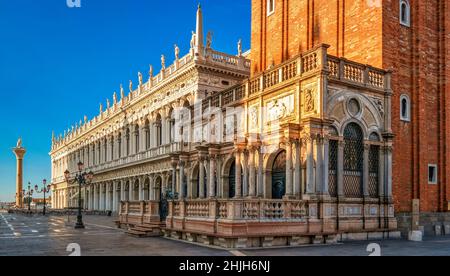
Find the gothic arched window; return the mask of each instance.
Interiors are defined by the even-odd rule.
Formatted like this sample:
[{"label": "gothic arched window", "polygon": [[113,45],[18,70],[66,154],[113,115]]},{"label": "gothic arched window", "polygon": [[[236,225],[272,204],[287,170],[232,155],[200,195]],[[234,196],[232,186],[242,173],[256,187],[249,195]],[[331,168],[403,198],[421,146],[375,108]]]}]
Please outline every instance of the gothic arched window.
[{"label": "gothic arched window", "polygon": [[362,197],[363,160],[364,146],[363,141],[364,137],[363,132],[361,128],[358,124],[354,123],[350,123],[345,129],[344,134],[344,140],[345,144],[344,149],[344,192],[346,197],[354,198],[358,198]]},{"label": "gothic arched window", "polygon": [[408,1],[406,0],[400,0],[400,23],[405,26],[410,27],[410,5]]}]

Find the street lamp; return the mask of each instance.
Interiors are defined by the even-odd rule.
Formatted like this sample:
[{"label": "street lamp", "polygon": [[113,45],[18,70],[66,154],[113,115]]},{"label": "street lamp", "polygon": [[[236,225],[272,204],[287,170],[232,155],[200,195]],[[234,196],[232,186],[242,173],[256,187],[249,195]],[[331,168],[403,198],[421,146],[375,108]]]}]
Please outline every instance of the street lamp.
[{"label": "street lamp", "polygon": [[31,204],[33,192],[33,189],[31,189],[31,184],[32,183],[28,182],[28,191],[24,190],[23,189],[23,193],[24,201],[26,197],[28,201],[28,210],[30,213],[31,209]]},{"label": "street lamp", "polygon": [[38,185],[35,185],[35,189],[36,193],[43,193],[44,197],[44,201],[43,214],[45,217],[46,213],[46,193],[49,193],[51,190],[51,186],[49,185],[45,185],[47,184],[47,180],[45,178],[43,181],[43,187],[40,191]]},{"label": "street lamp", "polygon": [[64,176],[66,180],[67,183],[73,184],[78,183],[79,187],[78,202],[78,211],[77,222],[75,226],[75,229],[84,229],[85,227],[82,220],[82,216],[81,195],[81,189],[82,185],[89,184],[90,184],[92,180],[94,175],[92,171],[88,172],[89,173],[83,172],[84,168],[84,164],[80,161],[77,165],[78,167],[78,171],[73,181],[70,181],[70,176],[71,174],[69,170],[64,171]]}]

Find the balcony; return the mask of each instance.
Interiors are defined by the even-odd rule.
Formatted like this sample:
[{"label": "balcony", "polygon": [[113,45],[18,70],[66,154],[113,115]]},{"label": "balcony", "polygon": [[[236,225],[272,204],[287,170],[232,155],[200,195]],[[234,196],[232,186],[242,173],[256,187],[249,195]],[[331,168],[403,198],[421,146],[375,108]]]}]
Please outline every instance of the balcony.
[{"label": "balcony", "polygon": [[347,84],[364,89],[369,89],[376,92],[383,93],[387,90],[390,90],[390,72],[367,65],[358,63],[342,58],[335,57],[327,54],[328,45],[321,45],[313,49],[289,60],[245,81],[241,84],[235,86],[210,96],[203,101],[203,109],[222,107],[238,104],[242,101],[258,97],[264,94],[284,85],[322,73],[326,75],[329,81],[335,81]]}]

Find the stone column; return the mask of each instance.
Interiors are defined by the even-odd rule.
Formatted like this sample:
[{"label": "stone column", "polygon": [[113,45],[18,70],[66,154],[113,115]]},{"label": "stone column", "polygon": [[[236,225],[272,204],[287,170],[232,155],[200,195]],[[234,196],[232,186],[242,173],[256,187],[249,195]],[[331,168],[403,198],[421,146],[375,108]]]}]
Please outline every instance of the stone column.
[{"label": "stone column", "polygon": [[379,159],[380,160],[379,165],[379,196],[380,198],[384,198],[385,194],[385,154],[383,146],[380,146]]},{"label": "stone column", "polygon": [[242,186],[243,184],[242,195],[243,197],[247,197],[249,194],[249,178],[248,171],[249,173],[248,166],[248,156],[245,150],[242,152],[244,153],[243,166],[243,175]]},{"label": "stone column", "polygon": [[322,170],[323,188],[323,194],[325,195],[329,195],[329,140],[330,139],[326,138],[323,141],[322,150],[323,148],[322,157]]},{"label": "stone column", "polygon": [[117,199],[117,183],[115,180],[113,183],[113,206],[112,210],[113,212],[117,212],[118,207],[117,209],[118,204]]},{"label": "stone column", "polygon": [[87,209],[90,210],[92,209],[92,195],[91,191],[92,187],[91,189],[92,186],[90,184],[88,188],[87,186],[88,201],[87,199]]},{"label": "stone column", "polygon": [[216,197],[216,161],[217,155],[215,154],[210,154],[210,167],[209,184],[209,188],[208,190],[209,194],[209,198],[212,198]]},{"label": "stone column", "polygon": [[176,190],[177,178],[177,167],[178,159],[174,157],[172,157],[172,184],[170,190],[171,188],[171,190],[173,194]]},{"label": "stone column", "polygon": [[124,201],[126,200],[125,195],[125,184],[123,180],[120,183],[121,188],[120,195],[120,201]]},{"label": "stone column", "polygon": [[300,197],[303,191],[301,191],[301,155],[300,157],[301,152],[300,147],[301,149],[301,142],[297,140],[294,144],[295,148],[295,155],[294,174],[294,184],[293,182],[294,190],[294,196],[298,198]]},{"label": "stone column", "polygon": [[134,179],[130,179],[129,182],[129,186],[128,197],[129,201],[133,201],[135,200],[134,195]]},{"label": "stone column", "polygon": [[182,200],[184,199],[184,174],[185,162],[184,160],[180,160],[179,163],[179,199]]},{"label": "stone column", "polygon": [[104,184],[102,183],[100,184],[99,185],[99,193],[100,197],[99,202],[99,211],[103,211],[104,209]]},{"label": "stone column", "polygon": [[144,192],[143,189],[144,191],[143,187],[144,189],[143,181],[141,178],[139,181],[139,201],[143,201],[144,199]]},{"label": "stone column", "polygon": [[222,186],[223,184],[221,180],[222,178],[222,161],[220,157],[219,156],[216,160],[216,180],[217,186],[216,193],[216,197],[221,198],[223,198],[223,188]]},{"label": "stone column", "polygon": [[202,155],[199,160],[199,198],[201,199],[205,198],[205,168],[204,161],[205,163],[205,159]]},{"label": "stone column", "polygon": [[241,150],[239,149],[238,148],[235,152],[235,157],[236,171],[235,169],[236,177],[236,193],[235,198],[241,198],[242,196],[242,182],[241,175],[242,177],[241,156]]},{"label": "stone column", "polygon": [[264,195],[264,176],[263,178],[264,171],[263,173],[264,167],[263,169],[264,164],[264,160],[262,150],[260,147],[257,151],[258,155],[258,175],[257,182],[258,180],[257,188],[258,186],[257,193],[258,197],[263,197]]},{"label": "stone column", "polygon": [[111,191],[110,190],[110,183],[106,183],[105,186],[105,192],[106,190],[105,196],[106,198],[105,203],[106,201],[105,211],[109,211],[113,210],[111,208],[111,202],[110,202],[111,200],[110,195]]},{"label": "stone column", "polygon": [[316,137],[315,141],[314,139],[315,150],[316,162],[315,173],[316,193],[317,191],[319,195],[324,193],[323,172],[323,141],[322,137]]},{"label": "stone column", "polygon": [[386,180],[386,187],[385,196],[389,199],[391,199],[393,195],[392,192],[392,161],[393,163],[392,150],[393,150],[392,145],[388,145],[385,149],[385,156],[386,176],[385,174]]},{"label": "stone column", "polygon": [[253,197],[252,198],[256,197],[256,175],[255,156],[255,147],[251,146],[248,150],[249,150],[249,197]]},{"label": "stone column", "polygon": [[285,197],[289,199],[290,198],[292,198],[293,194],[293,183],[292,158],[292,145],[291,141],[287,141],[289,142],[286,142],[286,193]]},{"label": "stone column", "polygon": [[97,184],[94,184],[94,205],[93,210],[96,210],[100,209],[98,207],[98,191]]},{"label": "stone column", "polygon": [[345,143],[343,140],[339,140],[341,141],[338,141],[338,148],[337,165],[338,169],[337,170],[337,187],[338,195],[340,198],[345,197],[344,182],[344,174],[343,176],[344,170],[344,153]]},{"label": "stone column", "polygon": [[86,185],[83,190],[83,199],[84,197],[83,203],[83,207],[85,210],[88,209],[88,197],[87,193],[88,193]]},{"label": "stone column", "polygon": [[305,138],[306,144],[306,155],[307,153],[306,162],[307,162],[306,167],[306,194],[310,195],[315,193],[314,172],[314,158],[313,153],[314,155],[313,146],[313,137],[309,136]]},{"label": "stone column", "polygon": [[149,190],[149,199],[151,200],[155,200],[156,196],[155,198],[155,180],[154,176],[152,177],[150,177]]},{"label": "stone column", "polygon": [[16,196],[15,198],[16,202],[15,204],[17,208],[23,208],[23,199],[22,195],[23,191],[23,159],[25,155],[26,151],[22,146],[21,144],[21,140],[19,140],[17,144],[17,147],[13,149],[13,151],[16,157]]},{"label": "stone column", "polygon": [[367,141],[364,142],[363,162],[363,195],[364,197],[368,197],[370,196],[369,187],[369,156],[370,146]]}]

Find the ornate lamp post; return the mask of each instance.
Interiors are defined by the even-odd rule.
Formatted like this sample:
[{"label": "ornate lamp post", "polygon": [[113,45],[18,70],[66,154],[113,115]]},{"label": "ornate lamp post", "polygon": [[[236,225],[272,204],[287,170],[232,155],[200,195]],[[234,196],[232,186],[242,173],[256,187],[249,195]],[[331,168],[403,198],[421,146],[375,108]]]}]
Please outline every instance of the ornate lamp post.
[{"label": "ornate lamp post", "polygon": [[43,181],[43,187],[40,191],[38,185],[35,185],[35,189],[36,193],[43,193],[44,197],[44,201],[43,214],[45,217],[46,213],[46,194],[50,192],[51,190],[51,186],[49,185],[45,185],[47,184],[47,180],[45,178]]},{"label": "ornate lamp post", "polygon": [[28,190],[23,190],[23,194],[24,200],[27,199],[28,201],[28,210],[30,213],[31,209],[31,204],[33,192],[33,189],[31,189],[31,184],[32,183],[28,182]]},{"label": "ornate lamp post", "polygon": [[84,168],[84,164],[80,161],[77,165],[78,165],[78,171],[74,179],[75,180],[70,181],[70,171],[66,170],[64,173],[65,178],[67,183],[73,184],[78,183],[79,187],[78,202],[78,211],[77,222],[75,226],[75,229],[83,229],[85,228],[84,224],[82,220],[81,191],[82,185],[89,184],[92,180],[94,175],[92,171],[88,172],[89,173],[83,172]]}]

